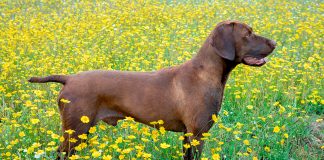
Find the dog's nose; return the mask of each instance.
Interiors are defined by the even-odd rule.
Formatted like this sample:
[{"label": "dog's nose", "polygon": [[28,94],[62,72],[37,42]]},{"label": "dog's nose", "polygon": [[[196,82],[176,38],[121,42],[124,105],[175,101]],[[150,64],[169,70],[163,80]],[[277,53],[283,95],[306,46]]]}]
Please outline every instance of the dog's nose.
[{"label": "dog's nose", "polygon": [[274,48],[276,47],[276,42],[272,40],[271,39],[268,43]]}]

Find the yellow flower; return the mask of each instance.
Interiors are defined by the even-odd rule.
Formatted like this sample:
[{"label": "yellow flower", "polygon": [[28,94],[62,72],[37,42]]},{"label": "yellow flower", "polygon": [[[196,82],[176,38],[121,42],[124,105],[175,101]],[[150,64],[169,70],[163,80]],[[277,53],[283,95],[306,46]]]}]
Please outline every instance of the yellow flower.
[{"label": "yellow flower", "polygon": [[94,126],[89,129],[89,133],[95,133],[96,131],[96,127]]},{"label": "yellow flower", "polygon": [[190,144],[187,143],[182,146],[187,149],[190,148]]},{"label": "yellow flower", "polygon": [[323,121],[322,117],[321,119],[317,119],[316,122],[318,123],[322,121]]},{"label": "yellow flower", "polygon": [[85,116],[82,116],[80,120],[84,123],[89,123],[90,119],[89,121],[89,117]]},{"label": "yellow flower", "polygon": [[203,133],[203,135],[202,133],[203,137],[208,137],[212,135],[209,133]]},{"label": "yellow flower", "polygon": [[10,152],[6,152],[6,156],[9,156],[7,157],[11,156],[11,153]]},{"label": "yellow flower", "polygon": [[86,143],[80,143],[79,145],[75,147],[75,150],[80,151],[88,146],[87,145]]},{"label": "yellow flower", "polygon": [[184,136],[189,137],[189,136],[193,136],[193,133],[187,133],[185,134],[184,135]]},{"label": "yellow flower", "polygon": [[151,158],[152,155],[148,153],[143,153],[143,158]]},{"label": "yellow flower", "polygon": [[65,130],[65,133],[68,133],[70,135],[74,133],[75,131],[71,129],[67,129],[69,130]]},{"label": "yellow flower", "polygon": [[77,136],[81,139],[85,139],[83,140],[87,139],[87,134],[82,134],[80,135]]},{"label": "yellow flower", "polygon": [[185,136],[181,136],[177,139],[182,140],[186,139],[183,137]]},{"label": "yellow flower", "polygon": [[162,120],[158,120],[157,123],[161,125],[165,124],[164,123],[164,121]]},{"label": "yellow flower", "polygon": [[61,142],[63,142],[65,139],[62,135],[59,140]]},{"label": "yellow flower", "polygon": [[249,144],[250,146],[250,144],[249,140],[243,140],[243,143],[248,146]]},{"label": "yellow flower", "polygon": [[289,137],[287,133],[285,133],[284,136],[286,139]]},{"label": "yellow flower", "polygon": [[40,122],[40,120],[39,119],[35,119],[34,118],[30,119],[30,120],[32,124],[36,124]]},{"label": "yellow flower", "polygon": [[92,153],[92,157],[97,158],[101,155],[101,152],[97,151],[93,151]]},{"label": "yellow flower", "polygon": [[53,139],[58,139],[59,137],[59,135],[53,133],[51,136]]},{"label": "yellow flower", "polygon": [[134,118],[127,116],[125,118],[126,121],[134,121]]},{"label": "yellow flower", "polygon": [[161,148],[165,149],[170,147],[170,145],[165,143],[161,143],[160,146]]},{"label": "yellow flower", "polygon": [[73,155],[68,158],[72,160],[78,159],[81,157],[78,155]]},{"label": "yellow flower", "polygon": [[119,158],[121,160],[125,158],[125,155],[119,155],[118,159]]},{"label": "yellow flower", "polygon": [[69,142],[73,143],[77,142],[77,139],[73,138],[71,138],[70,137]]},{"label": "yellow flower", "polygon": [[166,131],[164,127],[160,127],[159,130],[161,134],[165,134]]},{"label": "yellow flower", "polygon": [[212,114],[212,119],[216,124],[218,121],[218,117],[214,114]]},{"label": "yellow flower", "polygon": [[251,109],[252,111],[253,107],[252,105],[248,105],[247,107],[250,111]]},{"label": "yellow flower", "polygon": [[53,141],[50,142],[46,145],[53,146],[56,144],[54,141]]},{"label": "yellow flower", "polygon": [[266,146],[265,145],[264,149],[266,152],[270,152],[270,147]]},{"label": "yellow flower", "polygon": [[144,142],[148,142],[150,140],[146,138],[142,138],[140,139]]},{"label": "yellow flower", "polygon": [[60,98],[60,102],[64,103],[68,103],[72,102],[66,99],[62,98],[61,100]]},{"label": "yellow flower", "polygon": [[196,146],[200,144],[200,142],[198,140],[194,139],[193,139],[191,143],[192,146]]},{"label": "yellow flower", "polygon": [[26,136],[25,135],[25,133],[23,132],[19,132],[19,136],[22,137]]},{"label": "yellow flower", "polygon": [[252,160],[257,160],[259,159],[255,156],[253,156]]},{"label": "yellow flower", "polygon": [[273,131],[274,133],[278,133],[280,131],[280,127],[276,126],[277,127],[274,127]]},{"label": "yellow flower", "polygon": [[107,127],[104,125],[99,125],[99,128],[102,130],[106,130]]},{"label": "yellow flower", "polygon": [[213,154],[212,157],[213,160],[220,160],[220,155],[218,154]]},{"label": "yellow flower", "polygon": [[113,157],[110,155],[104,155],[102,158],[102,160],[112,160]]}]

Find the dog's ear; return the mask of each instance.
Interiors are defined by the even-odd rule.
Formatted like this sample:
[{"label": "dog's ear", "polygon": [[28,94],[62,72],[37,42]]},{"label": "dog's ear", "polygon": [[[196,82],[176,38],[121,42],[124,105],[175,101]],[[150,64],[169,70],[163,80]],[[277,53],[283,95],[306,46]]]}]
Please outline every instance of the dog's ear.
[{"label": "dog's ear", "polygon": [[234,22],[230,22],[232,23],[225,23],[217,25],[213,32],[212,33],[211,37],[210,42],[213,47],[218,55],[228,60],[233,61],[235,58],[235,44],[233,32],[234,30]]}]

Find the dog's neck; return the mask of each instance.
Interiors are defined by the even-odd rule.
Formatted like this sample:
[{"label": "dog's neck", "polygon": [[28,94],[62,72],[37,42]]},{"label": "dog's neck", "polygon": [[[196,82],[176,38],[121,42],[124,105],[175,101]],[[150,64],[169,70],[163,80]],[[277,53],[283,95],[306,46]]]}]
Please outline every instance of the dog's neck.
[{"label": "dog's neck", "polygon": [[[205,76],[212,81],[219,84],[220,83],[224,88],[229,75],[232,70],[236,67],[238,63],[224,59],[218,55],[209,43],[204,43],[204,44],[200,49],[198,53],[192,60],[193,67],[197,68],[201,68],[203,72],[206,72]],[[221,77],[218,75],[222,75]]]}]

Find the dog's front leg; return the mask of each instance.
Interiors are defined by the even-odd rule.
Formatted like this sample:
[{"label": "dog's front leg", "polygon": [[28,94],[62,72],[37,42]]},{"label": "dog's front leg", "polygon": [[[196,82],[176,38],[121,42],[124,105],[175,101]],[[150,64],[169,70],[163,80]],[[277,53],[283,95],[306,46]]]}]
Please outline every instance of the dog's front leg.
[{"label": "dog's front leg", "polygon": [[184,140],[183,141],[183,155],[184,153],[183,158],[185,160],[189,160],[193,159],[192,151],[192,147],[188,147],[190,148],[186,147],[191,144],[190,143],[189,137],[185,136]]},{"label": "dog's front leg", "polygon": [[[198,133],[199,134],[194,134],[191,136],[185,136],[184,140],[183,141],[183,152],[184,154],[183,159],[186,160],[191,160],[195,159],[196,160],[200,159],[201,154],[203,149],[204,142],[205,141],[201,140],[202,135]],[[191,146],[188,148],[189,144]]]}]

